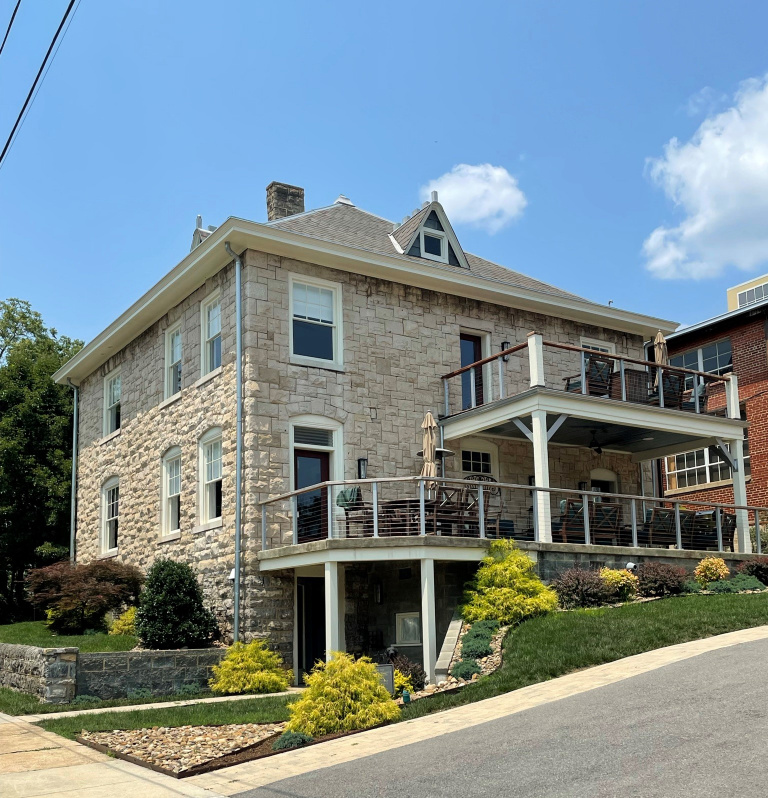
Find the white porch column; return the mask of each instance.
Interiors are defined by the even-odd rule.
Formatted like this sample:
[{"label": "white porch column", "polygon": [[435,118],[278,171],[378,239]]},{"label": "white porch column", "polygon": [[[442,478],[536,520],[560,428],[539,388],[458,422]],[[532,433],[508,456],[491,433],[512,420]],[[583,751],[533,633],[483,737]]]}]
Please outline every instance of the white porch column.
[{"label": "white porch column", "polygon": [[[734,439],[729,442],[731,455],[737,464],[738,468],[732,475],[733,479],[734,505],[747,505],[747,494],[743,458],[743,439]],[[736,510],[736,521],[738,540],[737,550],[741,553],[752,553],[752,547],[749,526],[749,513],[745,510]]]},{"label": "white porch column", "polygon": [[341,650],[341,646],[339,598],[339,576],[338,571],[339,567],[337,562],[326,562],[324,566],[325,610],[325,626],[326,660],[331,660],[331,652]]},{"label": "white porch column", "polygon": [[420,559],[421,583],[421,611],[424,670],[429,683],[435,683],[435,670],[437,653],[435,598],[435,583],[434,560],[428,558]]},{"label": "white porch column", "polygon": [[739,399],[739,394],[738,379],[736,374],[732,373],[728,375],[726,386],[726,394],[727,416],[730,418],[740,419],[741,415]]},{"label": "white porch column", "polygon": [[543,358],[543,338],[540,333],[530,332],[527,337],[529,355],[530,387],[545,386],[545,380]]},{"label": "white porch column", "polygon": [[[546,488],[550,487],[549,478],[548,445],[547,426],[547,415],[545,410],[534,410],[532,414],[532,439],[534,462],[535,486]],[[535,491],[533,500],[536,504],[536,517],[538,521],[539,542],[552,542],[550,493],[543,491]]]}]

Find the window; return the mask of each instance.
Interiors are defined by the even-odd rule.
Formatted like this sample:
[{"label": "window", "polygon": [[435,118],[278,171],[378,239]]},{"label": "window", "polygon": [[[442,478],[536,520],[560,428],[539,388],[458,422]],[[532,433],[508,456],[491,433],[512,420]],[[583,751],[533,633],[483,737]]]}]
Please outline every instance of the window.
[{"label": "window", "polygon": [[421,641],[421,634],[420,614],[416,612],[408,613],[396,613],[396,645],[419,645]]},{"label": "window", "polygon": [[165,392],[166,398],[173,396],[181,391],[182,363],[182,340],[181,325],[177,326],[166,331],[166,379]]},{"label": "window", "polygon": [[201,440],[202,495],[201,500],[201,522],[205,523],[220,518],[222,513],[222,443],[221,432],[218,428],[208,432]]},{"label": "window", "polygon": [[102,522],[101,549],[102,553],[110,553],[116,551],[118,547],[119,505],[119,482],[117,478],[113,478],[104,484],[102,491]]},{"label": "window", "polygon": [[300,362],[317,361],[340,366],[342,361],[341,350],[341,314],[340,301],[341,293],[339,285],[322,281],[304,281],[292,280],[290,285],[291,301],[291,355]]},{"label": "window", "polygon": [[421,239],[421,251],[424,258],[435,260],[441,262],[448,263],[448,243],[445,234],[439,231],[422,229],[420,233]]},{"label": "window", "polygon": [[462,476],[475,475],[481,474],[499,478],[499,456],[498,447],[495,443],[479,437],[469,437],[462,439],[460,457]]},{"label": "window", "polygon": [[491,453],[466,450],[462,450],[461,454],[462,460],[462,471],[469,473],[480,474],[492,474]]},{"label": "window", "polygon": [[[679,454],[666,458],[667,486],[669,490],[684,489],[719,481],[730,480],[732,476],[730,466],[721,456],[715,454],[708,449],[701,449],[694,451]],[[750,475],[750,466],[749,443],[745,436],[743,464],[745,478]]]},{"label": "window", "polygon": [[585,349],[593,350],[597,352],[611,354],[615,354],[615,344],[591,339],[581,338],[581,347]]},{"label": "window", "polygon": [[[707,345],[703,347],[687,351],[670,357],[670,365],[705,372],[722,375],[732,371],[732,354],[731,343],[729,338],[721,341]],[[685,389],[690,390],[693,386],[693,375],[687,375],[685,381]]]},{"label": "window", "polygon": [[743,307],[768,298],[768,282],[761,285],[738,293],[738,306]]},{"label": "window", "polygon": [[118,369],[106,377],[104,383],[104,434],[107,435],[121,428],[121,375]]},{"label": "window", "polygon": [[180,531],[181,469],[181,450],[177,446],[166,454],[163,460],[163,486],[162,534],[166,535]]},{"label": "window", "polygon": [[221,331],[221,297],[217,295],[203,302],[201,307],[202,315],[202,372],[203,376],[220,367],[222,354]]}]

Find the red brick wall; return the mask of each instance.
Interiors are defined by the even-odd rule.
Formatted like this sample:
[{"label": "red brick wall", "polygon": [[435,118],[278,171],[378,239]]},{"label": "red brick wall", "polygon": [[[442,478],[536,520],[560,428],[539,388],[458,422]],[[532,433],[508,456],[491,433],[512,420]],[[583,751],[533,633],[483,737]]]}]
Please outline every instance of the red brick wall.
[{"label": "red brick wall", "polygon": [[[766,329],[768,322],[761,311],[756,317],[740,318],[738,325],[729,329],[705,330],[696,335],[687,336],[679,343],[673,339],[669,344],[670,356],[730,337],[733,355],[733,367],[739,381],[739,394],[746,418],[750,425],[748,433],[751,465],[751,477],[747,485],[748,502],[753,505],[768,506],[768,459],[764,457],[768,444],[768,348]],[[697,489],[674,495],[694,500],[733,503],[733,491],[731,486]],[[708,410],[726,406],[723,389],[716,389],[709,394]],[[664,475],[664,489],[667,480]]]}]

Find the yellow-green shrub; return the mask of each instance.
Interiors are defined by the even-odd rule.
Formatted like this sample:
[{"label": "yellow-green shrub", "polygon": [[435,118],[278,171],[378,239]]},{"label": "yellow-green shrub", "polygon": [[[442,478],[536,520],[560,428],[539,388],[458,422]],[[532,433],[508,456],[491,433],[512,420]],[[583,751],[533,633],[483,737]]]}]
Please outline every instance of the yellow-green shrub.
[{"label": "yellow-green shrub", "polygon": [[637,591],[639,580],[636,575],[625,569],[612,569],[605,567],[600,569],[600,577],[610,595],[611,600],[620,601],[629,601],[634,597]]},{"label": "yellow-green shrub", "polygon": [[493,619],[504,625],[519,623],[527,618],[547,613],[557,608],[557,594],[550,588],[545,586],[534,572],[535,563],[510,540],[498,540],[491,543],[489,553],[481,562],[474,581],[465,593],[462,611],[464,619],[470,622]]},{"label": "yellow-green shrub", "polygon": [[694,570],[694,578],[704,589],[709,583],[729,578],[730,574],[728,567],[723,559],[718,557],[708,557],[701,560]]},{"label": "yellow-green shrub", "polygon": [[135,628],[134,624],[136,611],[136,607],[131,607],[119,616],[111,625],[108,632],[109,635],[135,635]]},{"label": "yellow-green shrub", "polygon": [[395,696],[402,696],[404,689],[411,693],[414,691],[414,687],[410,678],[397,669],[394,669],[394,680]]},{"label": "yellow-green shrub", "polygon": [[316,664],[311,674],[305,676],[306,690],[299,700],[289,705],[290,719],[287,724],[287,730],[308,734],[314,738],[333,733],[369,728],[386,721],[396,720],[400,713],[400,709],[384,686],[374,665],[367,656],[354,661],[351,655],[341,652],[332,652],[332,658],[329,662]]},{"label": "yellow-green shrub", "polygon": [[221,663],[212,667],[213,675],[208,683],[213,692],[226,694],[263,693],[279,692],[287,689],[289,683],[288,674],[279,655],[268,648],[265,641],[257,639],[247,644],[238,642],[231,646]]}]

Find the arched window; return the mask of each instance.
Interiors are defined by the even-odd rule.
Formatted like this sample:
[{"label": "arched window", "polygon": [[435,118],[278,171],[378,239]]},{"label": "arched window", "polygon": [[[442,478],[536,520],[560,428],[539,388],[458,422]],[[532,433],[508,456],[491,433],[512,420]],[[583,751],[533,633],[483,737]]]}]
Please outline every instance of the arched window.
[{"label": "arched window", "polygon": [[222,433],[219,427],[209,430],[200,440],[199,447],[200,469],[200,523],[204,524],[220,518],[222,514],[222,479],[223,475],[222,456]]},{"label": "arched window", "polygon": [[100,548],[102,554],[116,553],[118,548],[119,508],[119,480],[116,476],[105,482],[102,488],[101,501],[101,513],[102,519]]},{"label": "arched window", "polygon": [[180,447],[173,447],[167,451],[163,458],[162,467],[162,477],[161,494],[162,498],[161,519],[161,534],[165,536],[180,532],[181,510],[181,468],[182,460]]}]

